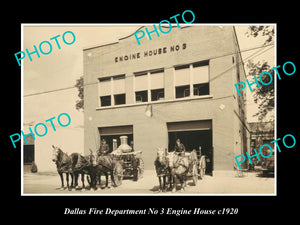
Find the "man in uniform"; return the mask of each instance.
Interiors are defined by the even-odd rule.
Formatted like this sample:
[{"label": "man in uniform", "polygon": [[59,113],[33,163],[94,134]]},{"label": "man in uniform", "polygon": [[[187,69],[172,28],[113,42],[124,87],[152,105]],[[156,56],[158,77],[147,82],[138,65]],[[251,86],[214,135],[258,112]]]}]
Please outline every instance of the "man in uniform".
[{"label": "man in uniform", "polygon": [[112,162],[112,158],[108,156],[109,151],[109,147],[108,144],[107,144],[105,139],[102,139],[101,145],[100,146],[98,150],[97,151],[96,163],[106,167],[109,168]]},{"label": "man in uniform", "polygon": [[180,139],[177,139],[176,142],[174,149],[174,152],[180,155],[184,155],[185,151],[185,147],[180,141]]},{"label": "man in uniform", "polygon": [[98,157],[101,156],[107,155],[109,152],[109,148],[108,144],[107,144],[105,139],[102,139],[102,141],[98,151],[97,150],[97,155]]}]

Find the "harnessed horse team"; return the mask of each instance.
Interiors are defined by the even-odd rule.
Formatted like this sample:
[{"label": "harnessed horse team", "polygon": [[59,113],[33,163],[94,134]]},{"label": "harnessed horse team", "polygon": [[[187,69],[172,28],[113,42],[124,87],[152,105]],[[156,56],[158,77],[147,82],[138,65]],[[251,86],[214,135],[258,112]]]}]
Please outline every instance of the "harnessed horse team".
[{"label": "harnessed horse team", "polygon": [[159,191],[168,191],[166,185],[169,184],[169,188],[172,192],[176,192],[177,178],[180,182],[180,190],[185,190],[186,186],[186,182],[188,173],[192,170],[191,165],[192,167],[197,159],[197,154],[195,150],[192,151],[188,157],[186,157],[176,151],[170,152],[166,151],[168,149],[158,148],[157,155],[156,159],[154,163],[159,181]]},{"label": "harnessed horse team", "polygon": [[[70,156],[66,153],[62,151],[59,147],[52,145],[53,151],[52,157],[52,161],[56,164],[58,174],[60,175],[61,181],[61,189],[66,189],[72,190],[79,189],[78,185],[78,181],[79,173],[81,176],[82,186],[82,190],[85,190],[84,175],[87,175],[87,180],[90,186],[91,190],[96,190],[97,180],[100,186],[101,184],[101,174],[105,175],[106,179],[106,183],[105,188],[109,188],[108,183],[109,185],[108,178],[110,174],[111,180],[115,187],[117,186],[114,179],[114,175],[113,170],[120,165],[119,163],[112,159],[109,155],[98,156],[96,160],[90,149],[90,155],[84,156],[78,153],[72,153]],[[63,174],[67,175],[66,176],[67,187],[65,187]],[[69,184],[69,175],[71,178],[71,184]]]},{"label": "harnessed horse team", "polygon": [[[78,181],[79,173],[81,176],[82,190],[85,190],[84,175],[87,175],[87,180],[92,191],[97,189],[97,180],[99,185],[101,185],[101,175],[105,175],[106,179],[106,183],[105,188],[109,188],[108,183],[109,174],[111,176],[111,180],[115,187],[119,185],[115,183],[114,172],[119,168],[122,172],[122,165],[108,154],[108,151],[104,144],[104,148],[98,150],[96,160],[90,149],[90,155],[84,156],[78,153],[72,153],[70,156],[59,148],[52,145],[53,151],[52,159],[56,164],[58,173],[61,179],[61,189],[65,189],[74,190],[78,189]],[[154,163],[159,182],[159,191],[166,191],[167,189],[166,185],[169,185],[169,189],[175,192],[177,184],[177,179],[179,180],[181,185],[180,190],[185,190],[188,172],[192,170],[192,167],[197,160],[197,154],[195,150],[190,153],[188,157],[184,156],[185,152],[185,148],[178,139],[173,152],[168,152],[167,149],[162,148],[158,148],[157,154]],[[67,187],[65,187],[63,174],[66,174]],[[69,184],[69,176],[71,176],[71,184]]]}]

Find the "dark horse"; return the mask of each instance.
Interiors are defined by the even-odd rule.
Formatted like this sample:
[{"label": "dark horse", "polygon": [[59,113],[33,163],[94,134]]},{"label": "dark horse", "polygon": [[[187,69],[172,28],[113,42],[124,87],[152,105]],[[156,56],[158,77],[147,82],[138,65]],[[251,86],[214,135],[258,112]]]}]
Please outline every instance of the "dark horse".
[{"label": "dark horse", "polygon": [[73,176],[71,167],[72,163],[72,160],[70,156],[68,156],[68,154],[63,152],[59,147],[54,147],[56,146],[52,145],[53,149],[52,157],[52,161],[54,161],[56,165],[58,174],[60,175],[61,181],[61,189],[66,189],[66,187],[64,185],[64,179],[63,175],[65,172],[66,176],[67,186],[68,190],[70,188],[69,183],[69,176],[70,174],[72,179],[71,186],[72,188],[73,184]]},{"label": "dark horse", "polygon": [[76,176],[75,181],[78,185],[77,179],[78,181],[78,175],[81,174],[82,182],[84,188],[84,174],[88,175],[87,176],[87,180],[90,186],[90,190],[95,190],[97,189],[96,184],[97,186],[97,177],[100,177],[101,175],[101,170],[100,172],[99,167],[96,163],[95,157],[93,154],[92,150],[90,148],[90,154],[87,156],[83,156],[79,155],[73,159],[76,159],[77,158],[77,163],[74,163],[75,171],[78,171]]},{"label": "dark horse", "polygon": [[109,187],[109,181],[108,183],[109,175],[111,176],[111,180],[115,186],[119,186],[119,178],[116,183],[114,174],[119,174],[123,172],[123,169],[120,163],[112,159],[113,158],[109,155],[98,156],[96,160],[90,149],[90,155],[86,156],[81,156],[80,154],[72,153],[73,166],[72,167],[74,172],[75,178],[75,183],[76,187],[79,183],[77,182],[79,174],[81,174],[83,189],[84,187],[84,174],[88,175],[87,176],[87,180],[90,186],[90,190],[97,190],[97,180],[100,186],[101,184],[101,175],[105,175],[106,179],[106,183],[105,188]]},{"label": "dark horse", "polygon": [[[74,178],[75,184],[74,183],[75,189],[79,189],[78,184],[78,180],[79,174],[81,175],[82,189],[80,190],[84,191],[85,189],[84,176],[85,174],[90,175],[91,172],[93,168],[92,169],[93,165],[90,156],[82,156],[81,154],[77,153],[73,153],[69,156],[71,157],[72,163],[71,167]],[[91,183],[88,178],[88,182],[90,185],[91,187]]]},{"label": "dark horse", "polygon": [[[165,191],[166,189],[166,178],[169,177],[169,183],[170,181],[170,171],[168,165],[167,156],[168,154],[167,149],[159,148],[158,149],[156,159],[154,162],[156,173],[159,179],[159,191]],[[170,189],[171,187],[171,182],[170,184]]]},{"label": "dark horse", "polygon": [[[78,153],[72,153],[69,157],[68,154],[63,152],[59,147],[54,147],[56,146],[52,145],[53,149],[52,160],[56,163],[58,174],[60,175],[61,181],[61,189],[65,189],[63,173],[66,173],[67,188],[72,190],[79,189],[78,186],[78,181],[79,173],[81,176],[82,186],[82,190],[85,190],[84,177],[85,174],[91,175],[90,174],[93,170],[92,165],[92,161],[91,156],[83,156]],[[69,174],[71,177],[71,185],[69,185]],[[91,183],[89,179],[87,179],[89,183],[91,187]]]},{"label": "dark horse", "polygon": [[[90,173],[92,176],[91,177],[91,181],[93,185],[94,189],[96,187],[97,179],[98,177],[99,185],[101,185],[101,175],[104,174],[106,178],[106,181],[105,188],[110,188],[108,180],[110,174],[111,180],[112,182],[115,187],[120,185],[119,180],[120,182],[120,176],[122,176],[121,173],[123,173],[123,169],[121,164],[112,158],[112,156],[108,155],[101,155],[103,156],[98,156],[96,160],[96,164],[93,169]],[[115,178],[115,174],[117,177],[117,183],[115,179]]]}]

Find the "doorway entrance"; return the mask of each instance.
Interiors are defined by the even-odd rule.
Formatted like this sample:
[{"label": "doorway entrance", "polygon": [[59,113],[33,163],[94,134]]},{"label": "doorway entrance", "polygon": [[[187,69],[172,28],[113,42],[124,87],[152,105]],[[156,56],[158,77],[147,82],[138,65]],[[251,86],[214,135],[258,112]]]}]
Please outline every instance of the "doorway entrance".
[{"label": "doorway entrance", "polygon": [[[175,146],[176,140],[180,139],[181,143],[185,146],[187,152],[191,152],[194,148],[198,152],[198,156],[202,155],[206,155],[206,174],[212,175],[213,167],[213,152],[212,127],[211,129],[212,124],[212,120],[207,120],[203,121],[198,121],[192,122],[192,121],[176,123],[177,124],[168,123],[168,147],[169,151],[173,151]],[[201,152],[199,151],[199,147],[201,148]]]},{"label": "doorway entrance", "polygon": [[[113,139],[116,139],[117,141],[117,147],[120,146],[120,137],[123,136],[127,136],[128,138],[128,145],[133,145],[133,126],[131,125],[129,125],[127,126],[106,127],[99,127],[100,140],[105,139],[107,144],[108,144],[110,152],[112,152],[113,148]],[[100,142],[99,145],[100,147]]]}]

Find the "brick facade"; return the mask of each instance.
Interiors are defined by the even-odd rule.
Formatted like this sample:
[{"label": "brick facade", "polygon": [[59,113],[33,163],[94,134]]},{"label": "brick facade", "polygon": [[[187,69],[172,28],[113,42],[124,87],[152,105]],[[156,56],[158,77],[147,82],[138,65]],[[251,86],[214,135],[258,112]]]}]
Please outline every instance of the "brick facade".
[{"label": "brick facade", "polygon": [[[101,135],[98,128],[128,125],[133,126],[134,149],[143,151],[143,156],[145,163],[145,169],[154,169],[154,162],[156,154],[156,147],[168,147],[168,132],[167,123],[185,121],[192,121],[211,120],[212,126],[213,170],[233,170],[234,156],[246,152],[248,145],[248,133],[245,124],[246,111],[242,100],[245,96],[239,98],[234,88],[234,84],[239,80],[246,80],[242,64],[238,64],[241,60],[234,28],[230,26],[196,26],[188,26],[180,29],[174,26],[170,33],[157,37],[155,33],[152,34],[152,40],[145,39],[140,41],[142,45],[138,45],[133,34],[122,39],[118,42],[91,48],[84,49],[84,98],[85,109],[84,130],[84,148],[87,155],[90,148],[94,151],[98,148]],[[175,95],[174,78],[175,66],[186,65],[206,60],[209,62],[209,94],[177,99]],[[140,71],[149,71],[163,67],[164,73],[164,100],[152,102],[135,103],[134,74]],[[99,78],[109,77],[125,73],[125,84],[126,104],[114,106],[101,107],[99,97]],[[145,116],[145,110],[150,103],[152,108],[152,117]],[[136,59],[131,59],[134,54]]]}]

